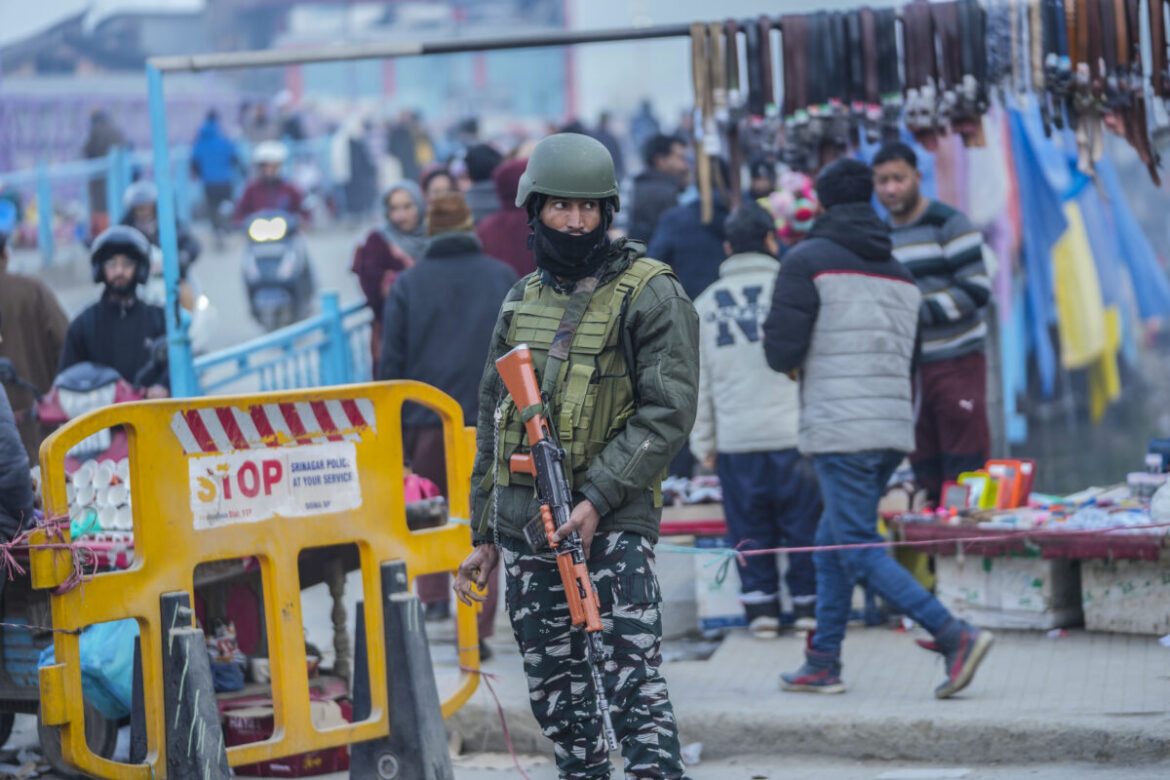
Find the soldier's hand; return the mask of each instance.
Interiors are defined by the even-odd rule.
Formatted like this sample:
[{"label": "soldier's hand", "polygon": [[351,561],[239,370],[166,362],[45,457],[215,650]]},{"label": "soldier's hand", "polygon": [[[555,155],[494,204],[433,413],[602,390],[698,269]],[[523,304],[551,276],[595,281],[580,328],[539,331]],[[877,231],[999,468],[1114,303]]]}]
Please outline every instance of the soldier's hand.
[{"label": "soldier's hand", "polygon": [[[499,554],[497,547],[492,543],[477,545],[459,566],[453,585],[453,590],[460,601],[469,606],[476,602],[483,602],[486,598],[486,587],[498,564]],[[473,584],[478,588],[479,592],[472,588]]]},{"label": "soldier's hand", "polygon": [[556,531],[554,535],[558,542],[570,535],[573,531],[577,531],[581,538],[586,558],[589,557],[592,540],[600,520],[600,515],[592,503],[586,499],[575,506],[571,513],[569,521]]}]

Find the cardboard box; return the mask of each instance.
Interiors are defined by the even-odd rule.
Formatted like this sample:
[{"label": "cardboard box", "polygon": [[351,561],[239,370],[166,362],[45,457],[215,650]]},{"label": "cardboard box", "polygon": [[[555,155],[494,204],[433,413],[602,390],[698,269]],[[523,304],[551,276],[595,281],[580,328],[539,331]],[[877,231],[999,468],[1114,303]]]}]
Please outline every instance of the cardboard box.
[{"label": "cardboard box", "polygon": [[1088,630],[1161,636],[1170,634],[1170,560],[1150,561],[1125,560],[1110,562],[1103,560],[1084,560],[1081,569],[1082,598],[1085,626]]},{"label": "cardboard box", "polygon": [[[661,607],[663,639],[679,639],[695,633],[698,629],[698,619],[692,555],[662,551],[656,555],[656,569],[662,598]],[[693,547],[696,539],[692,536],[660,536],[660,543],[684,547]]]},{"label": "cardboard box", "polygon": [[957,616],[979,626],[993,628],[1028,629],[1047,629],[1079,625],[1082,619],[1081,600],[1081,585],[1078,561],[1024,557],[936,556],[936,593],[941,602]]},{"label": "cardboard box", "polygon": [[[747,626],[743,607],[739,602],[740,582],[734,561],[729,559],[722,560],[710,555],[694,555],[693,569],[699,629],[705,633],[715,633],[730,628]],[[727,537],[705,537],[696,539],[695,546],[702,549],[730,547]]]}]

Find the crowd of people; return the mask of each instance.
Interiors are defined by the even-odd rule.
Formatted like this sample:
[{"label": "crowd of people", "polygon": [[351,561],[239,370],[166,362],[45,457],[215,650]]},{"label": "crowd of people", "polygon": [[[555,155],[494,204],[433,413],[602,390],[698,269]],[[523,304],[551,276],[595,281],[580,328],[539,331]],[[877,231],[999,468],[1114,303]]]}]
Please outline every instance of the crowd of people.
[{"label": "crowd of people", "polygon": [[[594,132],[555,132],[536,144],[504,149],[471,138],[455,163],[440,163],[416,116],[407,115],[387,136],[403,176],[376,199],[378,223],[355,247],[351,265],[374,317],[370,348],[378,380],[417,379],[449,393],[479,429],[472,488],[474,549],[452,585],[460,600],[487,602],[478,620],[484,657],[501,594],[522,651],[535,713],[564,773],[583,777],[607,764],[597,719],[581,698],[581,673],[553,559],[526,547],[521,529],[536,512],[531,478],[509,472],[510,457],[525,450],[525,411],[510,403],[491,361],[523,342],[533,351],[549,417],[560,435],[575,505],[565,530],[581,534],[609,633],[606,681],[629,772],[653,764],[665,778],[683,776],[673,712],[659,668],[661,620],[653,550],[659,531],[662,475],[718,474],[731,545],[743,551],[817,546],[818,552],[791,555],[783,579],[774,555],[745,555],[737,561],[745,617],[753,634],[765,639],[781,632],[781,579],[788,585],[797,627],[811,631],[803,664],[780,681],[787,691],[843,692],[840,653],[857,581],[934,635],[924,646],[946,657],[946,677],[935,693],[946,698],[969,684],[993,637],[958,619],[880,548],[850,546],[878,541],[877,505],[895,468],[909,455],[918,483],[935,502],[942,485],[988,458],[984,308],[991,298],[981,236],[961,212],[921,195],[915,151],[900,142],[887,144],[869,165],[840,159],[811,178],[760,156],[747,161],[744,192],[717,194],[707,221],[693,192],[689,139],[662,133],[646,106],[629,125],[641,153],[641,166],[622,204],[623,146],[604,116]],[[126,380],[140,379],[151,341],[165,334],[162,309],[138,301],[135,291],[148,273],[158,217],[148,193],[130,203],[125,224],[104,229],[92,246],[93,279],[104,286],[101,299],[69,324],[43,283],[6,274],[0,242],[0,307],[6,339],[0,349],[43,391],[57,369],[85,359],[113,366]],[[273,120],[251,114],[256,174],[235,203],[232,222],[267,207],[305,214],[302,192],[283,175],[286,149],[267,128]],[[241,160],[212,112],[200,130],[192,159],[216,229],[227,229],[225,208]],[[448,491],[443,434],[437,415],[422,407],[404,410],[404,455],[414,472]],[[417,584],[429,620],[450,617],[449,575],[429,575]],[[30,398],[10,392],[14,408],[0,408],[0,433],[36,451],[28,431],[15,427]],[[355,169],[361,165],[361,123],[346,125],[333,152]],[[370,179],[347,178],[347,213],[360,220]],[[4,514],[21,517],[25,497],[10,490],[0,497]],[[148,397],[166,395],[166,373],[147,379]],[[508,586],[499,595],[493,571],[502,562]]]}]

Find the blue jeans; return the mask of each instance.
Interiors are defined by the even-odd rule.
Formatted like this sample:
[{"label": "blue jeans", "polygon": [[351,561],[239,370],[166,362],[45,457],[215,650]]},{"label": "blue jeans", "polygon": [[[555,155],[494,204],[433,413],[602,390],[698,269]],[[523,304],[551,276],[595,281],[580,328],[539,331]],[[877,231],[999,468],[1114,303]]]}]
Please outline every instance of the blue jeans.
[{"label": "blue jeans", "polygon": [[[835,551],[819,551],[814,555],[817,577],[816,631],[812,643],[812,650],[833,655],[839,654],[851,606],[854,584],[860,580],[885,599],[894,609],[907,615],[936,636],[952,618],[950,612],[881,547]],[[814,454],[813,458],[825,508],[815,537],[818,546],[880,542],[884,540],[877,530],[877,507],[886,484],[903,457],[902,453],[891,450],[871,450],[855,453]]]},{"label": "blue jeans", "polygon": [[[746,541],[742,549],[770,549],[782,546],[806,547],[813,546],[818,519],[822,510],[819,490],[812,464],[795,449],[740,453],[718,453],[717,465],[730,541],[734,546]],[[776,555],[745,556],[745,564],[737,563],[742,593],[775,598],[780,590]],[[816,593],[814,564],[811,552],[788,555],[789,567],[785,578],[792,597],[813,597]]]}]

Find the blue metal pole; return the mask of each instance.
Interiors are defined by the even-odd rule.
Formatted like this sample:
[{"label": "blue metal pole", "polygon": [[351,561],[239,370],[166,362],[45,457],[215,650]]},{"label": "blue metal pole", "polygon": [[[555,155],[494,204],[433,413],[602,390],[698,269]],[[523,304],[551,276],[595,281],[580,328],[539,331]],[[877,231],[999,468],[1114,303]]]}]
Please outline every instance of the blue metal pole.
[{"label": "blue metal pole", "polygon": [[322,315],[326,336],[326,341],[321,356],[320,377],[322,385],[346,384],[350,382],[347,344],[343,327],[338,291],[326,290],[321,293],[320,298]]},{"label": "blue metal pole", "polygon": [[163,256],[164,276],[166,288],[166,315],[169,367],[172,397],[192,397],[200,394],[193,363],[193,357],[187,330],[188,323],[183,322],[179,300],[179,269],[174,192],[171,173],[162,74],[156,67],[148,64],[146,68],[154,166],[159,196],[158,200],[159,234]]},{"label": "blue metal pole", "polygon": [[121,174],[120,165],[118,157],[119,147],[112,147],[106,155],[106,178],[105,183],[107,206],[106,212],[111,225],[116,224],[120,218],[120,207],[121,193],[118,182]]},{"label": "blue metal pole", "polygon": [[53,218],[52,195],[47,166],[43,161],[37,165],[37,203],[38,225],[38,242],[44,262],[49,265],[52,261],[54,254]]}]

